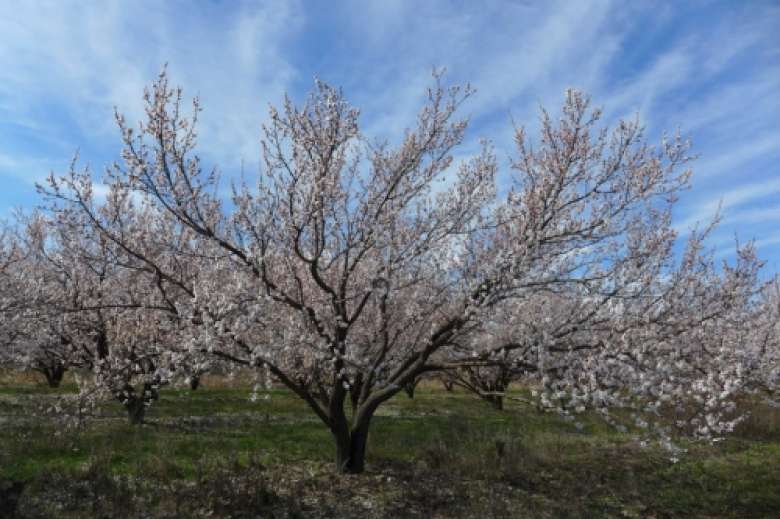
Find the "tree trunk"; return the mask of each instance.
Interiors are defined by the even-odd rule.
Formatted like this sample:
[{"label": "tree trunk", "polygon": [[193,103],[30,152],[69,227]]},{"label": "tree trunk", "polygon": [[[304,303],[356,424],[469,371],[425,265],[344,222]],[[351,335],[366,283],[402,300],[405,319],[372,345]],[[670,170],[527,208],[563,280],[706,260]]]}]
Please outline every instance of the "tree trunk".
[{"label": "tree trunk", "polygon": [[45,377],[48,384],[50,388],[58,388],[63,378],[65,371],[65,367],[59,366],[48,367],[41,370]]},{"label": "tree trunk", "polygon": [[504,372],[498,374],[496,379],[488,383],[485,388],[488,393],[483,395],[483,398],[488,401],[493,408],[497,410],[503,410],[503,401],[504,395],[509,383],[508,375]]},{"label": "tree trunk", "polygon": [[27,482],[19,481],[8,481],[0,480],[0,517],[11,518],[17,517],[17,512],[18,504]]},{"label": "tree trunk", "polygon": [[118,397],[123,403],[127,411],[130,425],[138,425],[144,423],[144,420],[146,408],[159,398],[159,388],[153,384],[144,382],[143,391],[137,393],[131,385],[126,386],[125,390]]},{"label": "tree trunk", "polygon": [[358,474],[363,472],[365,468],[365,459],[371,416],[362,415],[351,429],[346,420],[330,428],[336,444],[336,472],[342,474]]},{"label": "tree trunk", "polygon": [[503,396],[496,394],[489,394],[484,397],[486,401],[488,401],[493,408],[497,410],[503,410]]},{"label": "tree trunk", "polygon": [[403,386],[403,388],[408,397],[408,398],[413,399],[417,383],[417,381],[413,381]]},{"label": "tree trunk", "polygon": [[358,373],[354,380],[353,384],[350,385],[349,394],[351,404],[353,413],[357,410],[359,403],[360,397],[363,387],[363,377],[362,373]]},{"label": "tree trunk", "polygon": [[131,425],[139,425],[143,423],[145,414],[145,406],[142,398],[130,397],[125,403],[125,407],[127,411],[129,423]]}]

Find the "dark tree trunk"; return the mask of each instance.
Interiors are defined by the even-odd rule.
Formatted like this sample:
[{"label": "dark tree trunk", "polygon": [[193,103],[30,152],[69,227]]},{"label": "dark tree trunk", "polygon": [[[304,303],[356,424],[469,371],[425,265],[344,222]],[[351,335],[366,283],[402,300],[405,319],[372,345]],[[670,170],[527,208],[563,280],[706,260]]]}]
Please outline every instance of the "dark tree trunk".
[{"label": "dark tree trunk", "polygon": [[123,403],[128,414],[129,423],[132,425],[138,425],[144,423],[145,414],[146,408],[159,398],[159,391],[157,387],[149,383],[145,383],[142,392],[137,393],[133,387],[128,385],[122,395],[118,397]]},{"label": "dark tree trunk", "polygon": [[419,379],[413,379],[413,380],[403,386],[404,391],[410,399],[413,399],[417,385],[419,384]]},{"label": "dark tree trunk", "polygon": [[483,397],[488,402],[489,402],[492,407],[497,410],[503,410],[503,396],[499,394],[490,394]]},{"label": "dark tree trunk", "polygon": [[343,474],[357,474],[362,473],[365,469],[365,458],[369,427],[367,422],[365,425],[344,434],[334,434],[336,442],[336,472]]},{"label": "dark tree trunk", "polygon": [[508,386],[509,381],[507,375],[504,373],[500,373],[498,378],[487,384],[486,389],[487,393],[482,396],[495,410],[503,410],[504,393]]},{"label": "dark tree trunk", "polygon": [[63,378],[65,372],[65,368],[60,365],[54,365],[56,366],[47,367],[40,370],[43,373],[50,388],[58,388],[60,385]]},{"label": "dark tree trunk", "polygon": [[358,373],[352,385],[350,386],[349,393],[350,400],[353,412],[355,412],[360,402],[360,397],[363,387],[363,377],[362,373]]},{"label": "dark tree trunk", "polygon": [[125,405],[128,415],[129,425],[139,425],[143,423],[145,414],[144,399],[133,396],[126,400]]},{"label": "dark tree trunk", "polygon": [[358,474],[363,472],[365,468],[365,459],[370,423],[376,406],[369,408],[359,408],[353,416],[351,425],[343,413],[330,422],[330,428],[336,444],[336,455],[335,464],[336,472],[342,474]]},{"label": "dark tree trunk", "polygon": [[17,517],[17,507],[23,491],[27,483],[20,481],[6,481],[0,480],[0,517],[11,518]]}]

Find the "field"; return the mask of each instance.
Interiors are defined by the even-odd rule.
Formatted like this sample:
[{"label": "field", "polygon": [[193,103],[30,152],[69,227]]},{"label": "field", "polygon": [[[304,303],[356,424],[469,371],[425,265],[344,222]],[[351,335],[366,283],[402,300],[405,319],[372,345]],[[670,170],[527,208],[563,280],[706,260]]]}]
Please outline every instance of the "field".
[{"label": "field", "polygon": [[675,464],[658,447],[640,447],[630,434],[617,433],[594,418],[585,417],[583,427],[511,402],[501,412],[460,391],[447,392],[437,383],[422,384],[412,400],[402,394],[381,409],[372,424],[366,474],[338,477],[332,473],[333,446],[328,432],[296,397],[284,390],[270,390],[251,403],[246,383],[207,377],[199,390],[167,388],[149,412],[145,426],[129,427],[119,405],[107,404],[83,429],[62,430],[52,417],[40,415],[40,404],[76,388],[71,381],[52,391],[30,375],[0,374],[0,515],[30,518],[133,517],[346,517],[350,518],[403,517],[776,517],[780,508],[780,409],[754,402],[752,414],[732,438],[713,445],[687,445],[689,451]]}]

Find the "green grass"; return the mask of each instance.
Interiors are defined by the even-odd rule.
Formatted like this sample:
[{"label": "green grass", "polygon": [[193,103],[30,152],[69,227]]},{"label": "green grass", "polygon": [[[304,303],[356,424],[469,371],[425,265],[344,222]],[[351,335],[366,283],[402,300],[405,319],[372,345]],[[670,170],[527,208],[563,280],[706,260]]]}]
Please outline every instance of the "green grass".
[{"label": "green grass", "polygon": [[[772,517],[780,508],[780,410],[754,403],[753,416],[729,440],[713,445],[692,444],[678,463],[671,463],[666,453],[655,447],[640,448],[630,435],[618,433],[594,417],[584,417],[581,430],[555,416],[510,403],[506,411],[496,411],[467,393],[443,391],[433,384],[420,387],[412,401],[402,394],[381,408],[372,423],[366,475],[341,479],[332,475],[333,446],[328,431],[298,398],[281,388],[267,392],[268,398],[250,402],[248,389],[208,383],[196,391],[167,388],[147,415],[147,426],[127,426],[120,405],[107,402],[98,418],[82,430],[58,430],[51,419],[21,420],[36,414],[35,402],[57,393],[30,380],[0,382],[0,481],[25,481],[30,516],[52,512],[34,498],[60,485],[73,496],[81,492],[80,481],[103,481],[107,498],[91,503],[95,514],[110,501],[130,518],[139,498],[160,517],[199,516],[194,504],[209,495],[207,509],[238,517],[238,501],[250,508],[274,502],[276,516],[316,515],[303,507],[292,492],[301,492],[334,517],[344,516],[367,499],[377,502],[354,516],[472,517]],[[226,492],[235,502],[224,504],[220,496]],[[86,512],[74,503],[73,517]],[[73,391],[68,383],[60,391]],[[223,489],[225,478],[233,483]]]}]

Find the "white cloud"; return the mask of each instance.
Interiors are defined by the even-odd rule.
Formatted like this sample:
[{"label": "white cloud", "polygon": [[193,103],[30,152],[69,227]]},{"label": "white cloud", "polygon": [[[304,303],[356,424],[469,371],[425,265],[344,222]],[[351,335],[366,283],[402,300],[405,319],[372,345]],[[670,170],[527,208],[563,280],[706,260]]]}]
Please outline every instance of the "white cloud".
[{"label": "white cloud", "polygon": [[724,223],[732,224],[737,223],[743,224],[750,223],[765,223],[780,222],[780,205],[770,206],[744,210],[734,214],[725,219]]},{"label": "white cloud", "polygon": [[0,153],[0,178],[11,178],[23,182],[27,187],[45,180],[49,173],[59,165],[59,162],[46,158],[39,158],[21,155],[12,155]]},{"label": "white cloud", "polygon": [[733,222],[735,217],[731,209],[750,202],[754,203],[762,199],[777,199],[780,194],[780,178],[771,178],[765,181],[749,184],[729,190],[719,199],[710,199],[699,204],[691,211],[685,219],[674,226],[680,232],[686,231],[698,223],[706,223],[714,217],[720,208],[722,217]]},{"label": "white cloud", "polygon": [[141,93],[166,61],[171,63],[172,80],[185,86],[186,93],[202,95],[205,110],[202,116],[202,153],[233,168],[243,159],[257,160],[259,128],[267,101],[283,92],[297,71],[285,60],[282,45],[299,28],[297,3],[279,0],[228,11],[204,4],[141,2],[102,2],[90,4],[64,2],[40,3],[4,3],[0,5],[0,33],[5,43],[0,49],[0,117],[7,124],[24,125],[44,134],[58,132],[56,117],[65,118],[64,126],[76,125],[78,132],[65,138],[73,149],[85,143],[79,141],[117,143],[118,135],[113,120],[113,105],[117,106],[132,121],[143,116]]},{"label": "white cloud", "polygon": [[753,172],[747,169],[752,162],[769,155],[780,155],[780,131],[752,136],[754,138],[722,145],[718,150],[714,149],[709,153],[705,155],[706,159],[698,161],[694,166],[695,178],[706,182],[712,177],[728,174],[733,177],[748,177],[758,173],[772,173],[769,171]]},{"label": "white cloud", "polygon": [[456,10],[441,2],[403,2],[352,5],[353,29],[366,47],[364,56],[355,58],[348,71],[353,77],[345,76],[348,96],[363,110],[366,134],[398,139],[404,129],[413,125],[415,114],[424,101],[425,88],[431,84],[430,71],[433,66],[447,66],[446,82],[459,83],[471,82],[478,92],[463,108],[463,115],[473,115],[474,130],[469,135],[476,145],[477,137],[485,135],[494,140],[499,151],[512,149],[511,118],[534,127],[540,105],[558,106],[567,87],[594,88],[604,80],[605,69],[619,53],[631,9],[618,11],[610,0],[597,2],[561,2],[543,6],[529,3],[467,4]]}]

